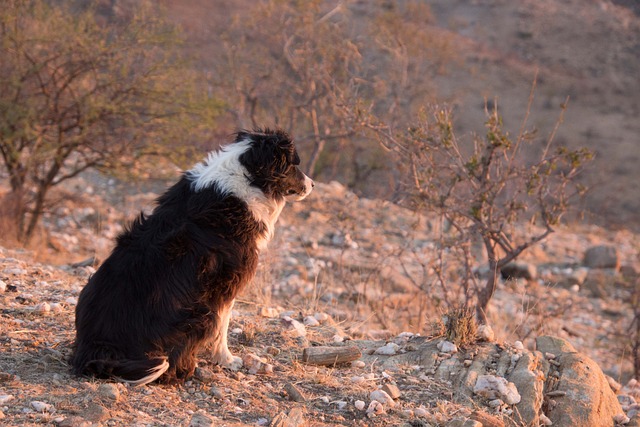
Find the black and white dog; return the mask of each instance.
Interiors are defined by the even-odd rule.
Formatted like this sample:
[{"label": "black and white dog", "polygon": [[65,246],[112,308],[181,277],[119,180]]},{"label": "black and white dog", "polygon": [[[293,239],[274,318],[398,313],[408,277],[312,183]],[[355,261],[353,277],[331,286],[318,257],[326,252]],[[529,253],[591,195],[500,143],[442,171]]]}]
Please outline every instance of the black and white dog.
[{"label": "black and white dog", "polygon": [[264,129],[252,132],[239,131],[234,142],[212,153],[202,162],[183,174],[180,180],[157,199],[157,205],[149,217],[142,214],[118,238],[114,250],[91,278],[80,294],[76,312],[76,338],[71,363],[75,374],[117,379],[137,385],[154,381],[179,382],[192,375],[196,365],[196,353],[205,343],[213,342],[213,362],[226,367],[238,368],[243,365],[241,359],[232,355],[227,347],[227,331],[234,300],[239,292],[254,276],[258,262],[258,255],[273,235],[275,224],[287,200],[303,200],[315,185],[298,167],[300,160],[291,137],[285,131]]}]

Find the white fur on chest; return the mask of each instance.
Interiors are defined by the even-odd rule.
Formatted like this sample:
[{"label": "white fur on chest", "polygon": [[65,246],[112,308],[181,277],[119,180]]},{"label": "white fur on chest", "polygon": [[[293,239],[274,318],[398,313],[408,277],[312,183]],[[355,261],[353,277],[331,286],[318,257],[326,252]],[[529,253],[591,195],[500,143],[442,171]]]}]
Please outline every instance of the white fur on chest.
[{"label": "white fur on chest", "polygon": [[273,236],[276,222],[285,205],[285,201],[278,202],[265,196],[261,190],[251,185],[248,178],[249,174],[245,167],[239,162],[239,157],[250,148],[251,141],[246,140],[222,147],[219,151],[210,152],[207,159],[193,167],[187,174],[192,181],[192,188],[196,191],[200,191],[214,184],[224,193],[232,194],[245,202],[256,221],[263,223],[266,229],[262,236],[258,238],[257,243],[259,251],[264,249]]}]

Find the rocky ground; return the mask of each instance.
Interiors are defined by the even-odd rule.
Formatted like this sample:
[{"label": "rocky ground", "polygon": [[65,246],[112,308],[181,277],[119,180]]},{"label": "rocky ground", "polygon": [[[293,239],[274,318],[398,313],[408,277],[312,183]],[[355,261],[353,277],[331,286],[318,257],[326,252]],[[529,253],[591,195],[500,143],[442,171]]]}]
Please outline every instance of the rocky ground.
[{"label": "rocky ground", "polygon": [[[68,191],[83,193],[46,218],[48,233],[37,251],[0,247],[0,283],[2,303],[0,327],[0,424],[115,425],[387,425],[478,426],[521,425],[525,402],[534,407],[538,423],[553,422],[564,425],[555,407],[564,408],[561,383],[574,369],[567,365],[570,352],[540,351],[542,337],[549,334],[566,340],[583,357],[594,360],[607,375],[608,393],[617,393],[621,406],[613,408],[618,422],[634,426],[640,389],[633,378],[630,354],[631,297],[638,282],[640,237],[632,233],[575,225],[560,230],[521,260],[534,277],[501,283],[492,303],[490,321],[495,336],[487,341],[452,350],[431,327],[447,308],[437,288],[418,289],[419,272],[433,245],[438,226],[434,221],[385,202],[358,198],[337,183],[319,184],[308,200],[286,207],[275,238],[263,259],[255,282],[241,295],[230,329],[230,347],[245,359],[245,367],[234,373],[209,364],[203,352],[196,377],[181,386],[136,387],[71,377],[66,362],[73,339],[73,314],[78,295],[87,278],[106,255],[125,218],[131,218],[139,208],[152,206],[155,192],[124,191],[113,183],[81,179]],[[318,346],[357,347],[363,357],[334,367],[312,365],[303,361],[303,349]],[[506,377],[516,388],[522,404],[509,391],[474,390],[475,375]],[[546,378],[546,382],[518,382],[516,372],[525,372],[524,378]],[[538,360],[518,368],[520,360]],[[555,389],[547,382],[558,374]]]}]

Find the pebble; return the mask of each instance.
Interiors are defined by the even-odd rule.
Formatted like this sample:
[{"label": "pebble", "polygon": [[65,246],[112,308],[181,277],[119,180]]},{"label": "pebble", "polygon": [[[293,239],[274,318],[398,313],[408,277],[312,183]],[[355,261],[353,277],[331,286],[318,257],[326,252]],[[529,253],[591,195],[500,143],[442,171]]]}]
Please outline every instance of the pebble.
[{"label": "pebble", "polygon": [[196,412],[192,417],[189,423],[189,427],[213,427],[214,423],[213,419],[204,413],[202,412]]},{"label": "pebble", "polygon": [[209,369],[201,367],[196,367],[194,373],[195,378],[203,382],[208,383],[213,381],[215,377],[214,376],[213,372]]},{"label": "pebble", "polygon": [[305,316],[303,320],[303,325],[313,327],[321,325],[320,324],[320,322],[313,316]]},{"label": "pebble", "polygon": [[366,412],[367,412],[367,416],[371,418],[381,414],[384,414],[385,412],[383,404],[376,400],[372,400],[369,405]]},{"label": "pebble", "polygon": [[338,410],[341,410],[345,408],[346,407],[348,403],[345,401],[334,401],[330,403],[333,404],[337,406]]},{"label": "pebble", "polygon": [[495,399],[499,398],[509,405],[520,403],[521,397],[514,383],[508,382],[505,378],[492,375],[480,375],[477,380],[472,391],[476,394],[491,399]]},{"label": "pebble", "polygon": [[50,404],[40,401],[32,401],[31,403],[30,401],[30,406],[35,410],[39,412],[51,412],[53,408],[54,407]]},{"label": "pebble", "polygon": [[390,342],[379,348],[375,350],[374,354],[383,355],[395,355],[400,347],[398,345],[392,342]]},{"label": "pebble", "polygon": [[267,360],[256,355],[251,353],[246,353],[242,358],[243,364],[247,369],[249,373],[254,375],[259,373],[264,374],[273,373],[273,366],[267,362]]},{"label": "pebble", "polygon": [[260,310],[260,314],[262,317],[271,318],[276,318],[280,315],[277,309],[272,307],[262,307]]},{"label": "pebble", "polygon": [[8,268],[4,270],[3,269],[3,273],[9,275],[23,275],[27,274],[27,271],[25,269],[17,268]]},{"label": "pebble", "polygon": [[445,340],[440,342],[439,342],[437,346],[438,350],[444,353],[450,354],[459,352],[458,351],[457,346],[453,343]]},{"label": "pebble", "polygon": [[340,335],[337,334],[332,337],[334,343],[340,343],[344,341],[344,337],[343,337]]},{"label": "pebble", "polygon": [[426,408],[425,408],[421,406],[413,410],[415,416],[418,417],[426,417],[430,414],[429,413]]},{"label": "pebble", "polygon": [[319,313],[315,313],[313,317],[319,322],[322,323],[326,322],[329,318],[329,315],[325,313],[321,312],[317,312]]},{"label": "pebble", "polygon": [[386,392],[393,400],[398,399],[401,395],[401,393],[399,389],[395,384],[391,384],[387,383],[382,387],[382,391]]},{"label": "pebble", "polygon": [[523,351],[525,349],[523,343],[520,341],[515,341],[513,344],[513,346],[516,350]]},{"label": "pebble", "polygon": [[0,395],[0,405],[4,405],[13,399],[15,397],[12,395]]},{"label": "pebble", "polygon": [[627,424],[630,422],[630,418],[624,414],[619,414],[614,416],[614,421],[618,424]]},{"label": "pebble", "polygon": [[364,410],[365,406],[366,405],[364,401],[360,400],[356,400],[354,403],[355,408],[361,411]]},{"label": "pebble", "polygon": [[505,403],[500,399],[495,399],[488,402],[488,406],[492,408],[497,408],[503,405]]},{"label": "pebble", "polygon": [[51,310],[51,306],[46,301],[35,306],[35,311],[39,313],[49,313]]},{"label": "pebble", "polygon": [[306,329],[304,325],[298,321],[288,316],[284,316],[281,321],[283,325],[288,331],[290,333],[295,337],[306,337]]},{"label": "pebble", "polygon": [[390,395],[386,392],[382,390],[376,390],[371,392],[369,397],[372,401],[376,401],[384,405],[388,405],[389,407],[393,407],[395,406],[395,402]]},{"label": "pebble", "polygon": [[553,425],[553,422],[544,414],[540,414],[540,415],[539,419],[543,426],[549,426]]},{"label": "pebble", "polygon": [[484,324],[479,326],[478,326],[476,335],[480,341],[493,342],[495,339],[495,335],[493,329],[488,325]]},{"label": "pebble", "polygon": [[77,305],[78,300],[77,299],[76,297],[69,297],[65,299],[65,303],[66,303],[73,306]]},{"label": "pebble", "polygon": [[279,355],[281,351],[279,348],[273,346],[269,346],[265,348],[265,352],[270,355],[273,356],[277,356]]},{"label": "pebble", "polygon": [[224,397],[224,396],[223,392],[219,388],[215,386],[211,386],[210,391],[209,389],[209,394],[218,399],[223,399]]},{"label": "pebble", "polygon": [[625,406],[629,407],[636,404],[637,403],[634,397],[633,397],[629,395],[618,395],[617,398],[619,402],[623,407]]},{"label": "pebble", "polygon": [[285,390],[290,400],[299,403],[306,402],[307,399],[299,389],[298,387],[291,383],[286,383],[284,386],[284,390]]},{"label": "pebble", "polygon": [[7,287],[7,285],[4,281],[0,280],[0,292],[5,292]]},{"label": "pebble", "polygon": [[356,360],[351,362],[351,367],[354,368],[364,368],[366,365],[364,361],[360,360]]},{"label": "pebble", "polygon": [[117,401],[120,399],[120,392],[116,384],[112,383],[103,383],[98,387],[97,392],[100,397],[108,399],[108,400]]}]

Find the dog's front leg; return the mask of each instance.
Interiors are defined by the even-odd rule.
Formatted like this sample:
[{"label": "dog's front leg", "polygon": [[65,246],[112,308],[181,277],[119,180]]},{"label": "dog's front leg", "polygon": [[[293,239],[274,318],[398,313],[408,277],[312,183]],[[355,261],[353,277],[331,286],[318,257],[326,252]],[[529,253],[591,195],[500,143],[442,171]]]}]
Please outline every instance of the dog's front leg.
[{"label": "dog's front leg", "polygon": [[213,351],[212,356],[213,362],[223,367],[236,371],[240,369],[243,365],[242,358],[235,356],[234,357],[228,348],[227,337],[229,324],[234,301],[231,302],[221,307],[218,313],[218,329],[213,342]]}]

